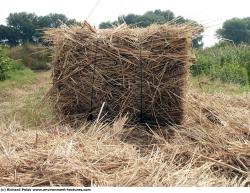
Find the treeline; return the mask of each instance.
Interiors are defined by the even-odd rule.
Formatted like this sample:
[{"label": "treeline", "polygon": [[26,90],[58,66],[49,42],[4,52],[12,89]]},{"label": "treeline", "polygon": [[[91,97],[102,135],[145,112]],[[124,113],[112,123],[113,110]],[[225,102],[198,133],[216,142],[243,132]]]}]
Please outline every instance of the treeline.
[{"label": "treeline", "polygon": [[[163,24],[167,22],[177,23],[178,24],[187,23],[187,22],[195,26],[200,26],[202,31],[204,31],[203,26],[195,21],[187,19],[181,16],[175,16],[173,12],[169,10],[164,11],[158,10],[153,11],[148,11],[142,15],[130,14],[119,17],[118,20],[102,22],[99,26],[99,28],[103,29],[112,27],[120,24],[124,22],[129,25],[134,26],[142,27],[146,27],[154,23]],[[219,39],[223,41],[225,40],[235,44],[250,44],[250,16],[245,18],[234,18],[224,21],[222,28],[218,29],[215,34]],[[200,35],[193,40],[193,48],[203,48],[202,35]]]},{"label": "treeline", "polygon": [[[44,16],[38,16],[33,13],[20,12],[22,13],[11,13],[6,20],[8,25],[0,25],[0,42],[8,44],[12,46],[29,42],[34,43],[41,42],[42,33],[42,29],[47,28],[55,28],[59,27],[63,24],[68,25],[76,25],[81,23],[73,19],[68,19],[65,15],[61,14],[51,14]],[[190,20],[180,16],[176,17],[173,12],[169,10],[164,11],[158,10],[153,11],[148,11],[142,15],[130,14],[118,18],[118,20],[111,22],[102,22],[98,27],[102,29],[105,28],[109,28],[113,26],[125,22],[129,25],[132,25],[140,27],[146,27],[154,23],[163,24],[170,21],[174,22],[178,24],[189,22],[196,26],[200,26],[201,31],[203,30],[202,26],[195,21]],[[197,48],[201,48],[203,46],[202,37],[201,35],[193,40],[193,47]]]},{"label": "treeline", "polygon": [[120,23],[126,22],[126,24],[141,27],[146,27],[152,24],[153,23],[163,24],[170,21],[176,20],[175,22],[179,23],[183,23],[188,21],[190,20],[184,19],[184,18],[180,16],[176,17],[175,16],[173,12],[169,10],[164,11],[158,10],[154,10],[156,11],[148,11],[142,15],[132,14],[125,15],[118,17],[118,20],[112,21],[108,21],[100,23],[99,28],[103,29],[107,28],[111,28],[112,26],[122,24]]},{"label": "treeline", "polygon": [[[12,13],[7,17],[6,21],[7,25],[0,25],[0,43],[4,43],[13,46],[21,44],[28,42],[33,43],[41,42],[42,33],[42,29],[47,28],[56,28],[62,25],[80,25],[80,22],[78,22],[74,19],[69,19],[63,14],[52,13],[44,16],[38,16],[33,13],[19,12],[21,13]],[[102,29],[107,28],[118,25],[125,22],[131,26],[146,27],[154,23],[163,24],[167,22],[177,23],[178,24],[185,23],[189,23],[195,26],[199,26],[202,32],[204,30],[202,26],[195,21],[190,20],[185,18],[181,16],[176,16],[172,11],[168,10],[163,11],[161,10],[156,10],[152,11],[148,11],[141,15],[135,14],[131,14],[125,15],[121,17],[114,21],[110,21],[102,22],[98,27]],[[250,17],[240,19],[238,18],[233,18],[229,20],[225,21],[221,29],[217,30],[216,35],[221,39],[225,39],[234,43],[237,44],[245,43],[248,44],[250,43]],[[193,48],[203,48],[202,35],[201,35],[193,40]]]},{"label": "treeline", "polygon": [[44,28],[56,28],[62,25],[62,24],[71,25],[75,25],[80,23],[75,20],[76,19],[70,19],[68,18],[63,14],[52,13],[45,16],[37,16],[36,14],[32,13],[20,12],[22,13],[12,13],[6,18],[7,25],[0,25],[0,41],[9,45],[14,46],[28,42],[33,43],[41,42],[42,32],[41,30]]},{"label": "treeline", "polygon": [[[187,19],[181,16],[175,16],[175,15],[172,11],[168,10],[164,11],[158,9],[154,11],[148,11],[143,14],[144,15],[131,14],[125,15],[118,18],[118,20],[112,21],[108,21],[100,23],[99,28],[102,29],[110,28],[114,26],[116,26],[125,22],[127,25],[141,27],[146,27],[154,23],[161,24],[163,24],[169,22],[175,23],[177,24],[190,23],[190,24],[200,28],[201,32],[205,31],[204,30],[203,26],[197,22],[189,19]],[[203,46],[202,35],[199,35],[199,36],[193,39],[192,44],[194,48],[202,48]]]},{"label": "treeline", "polygon": [[250,44],[250,17],[245,17],[247,18],[233,18],[225,21],[223,24],[222,28],[218,29],[216,33],[218,37],[234,43],[235,44]]}]

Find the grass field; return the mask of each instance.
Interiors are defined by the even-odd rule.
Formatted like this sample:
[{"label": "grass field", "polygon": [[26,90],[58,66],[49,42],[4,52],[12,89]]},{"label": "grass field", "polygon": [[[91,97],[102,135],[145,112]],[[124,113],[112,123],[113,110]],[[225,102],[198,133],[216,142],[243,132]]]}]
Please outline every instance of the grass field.
[{"label": "grass field", "polygon": [[126,117],[120,118],[109,124],[104,124],[100,121],[92,124],[87,123],[80,128],[74,129],[66,125],[61,125],[55,120],[50,106],[43,101],[44,96],[50,86],[50,72],[44,72],[17,77],[0,83],[0,176],[0,186],[131,186],[250,186],[250,95],[248,89],[226,84],[220,86],[210,83],[199,84],[196,80],[191,81],[186,100],[186,114],[184,124],[178,127],[156,129],[140,126],[126,127]]}]

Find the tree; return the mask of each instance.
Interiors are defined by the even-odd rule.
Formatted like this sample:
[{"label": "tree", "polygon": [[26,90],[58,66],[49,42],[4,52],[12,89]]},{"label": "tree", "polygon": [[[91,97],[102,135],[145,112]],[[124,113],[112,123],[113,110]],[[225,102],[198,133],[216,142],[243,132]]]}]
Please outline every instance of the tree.
[{"label": "tree", "polygon": [[124,21],[128,24],[137,24],[135,23],[139,22],[139,20],[140,16],[138,15],[132,14],[128,14],[128,15],[124,17]]},{"label": "tree", "polygon": [[56,14],[56,13],[45,15],[47,16],[38,16],[33,13],[19,12],[21,13],[12,13],[8,16],[7,21],[7,26],[1,25],[0,28],[0,41],[5,41],[12,46],[16,45],[20,43],[31,42],[41,42],[42,32],[43,28],[57,28],[61,26],[62,24],[69,25],[74,25],[81,24],[74,19],[68,19],[65,15],[61,14]]},{"label": "tree", "polygon": [[33,37],[35,33],[37,26],[37,17],[34,13],[30,13],[22,12],[20,13],[11,13],[7,19],[7,26],[12,28],[12,29],[16,31],[17,35],[18,33],[19,35],[17,38],[21,40],[23,42],[31,42],[33,41]]},{"label": "tree", "polygon": [[249,44],[250,42],[250,17],[248,17],[246,18],[241,19],[237,18],[233,18],[224,22],[222,28],[217,30],[217,36],[220,38],[231,40],[236,44],[245,43]]},{"label": "tree", "polygon": [[112,24],[109,20],[108,22],[103,22],[99,24],[99,28],[101,29],[105,29],[112,28]]},{"label": "tree", "polygon": [[[119,17],[117,21],[111,22],[102,22],[99,26],[100,29],[112,28],[110,27],[123,23],[124,21],[129,25],[133,25],[139,27],[146,27],[154,23],[162,24],[166,23],[170,21],[173,21],[180,24],[183,23],[189,23],[194,26],[199,28],[202,30],[199,32],[203,32],[204,29],[201,25],[194,21],[186,19],[180,16],[179,17],[175,17],[174,13],[170,10],[162,11],[158,9],[154,11],[149,11],[145,13],[142,15],[129,14],[125,16]],[[199,48],[203,47],[202,36],[201,34],[194,39],[192,43],[193,47],[198,48]]]},{"label": "tree", "polygon": [[[200,35],[198,36],[192,40],[192,47],[195,48],[202,48],[204,44],[202,40],[204,38],[202,37],[204,36]],[[202,33],[204,31],[203,27],[202,29]]]},{"label": "tree", "polygon": [[40,41],[43,34],[42,31],[42,29],[47,28],[57,28],[63,25],[80,25],[80,22],[78,22],[74,19],[69,19],[63,14],[52,13],[45,16],[39,16],[37,20],[37,29],[35,35],[36,39],[37,37],[38,41]]},{"label": "tree", "polygon": [[80,23],[75,20],[76,19],[69,19],[63,14],[51,13],[45,16],[42,16],[38,17],[38,26],[41,28],[57,28],[61,26],[62,24],[71,25],[75,25]]},{"label": "tree", "polygon": [[12,46],[16,46],[19,42],[20,35],[14,28],[2,25],[0,25],[0,42],[1,40],[3,41],[7,41],[8,44]]}]

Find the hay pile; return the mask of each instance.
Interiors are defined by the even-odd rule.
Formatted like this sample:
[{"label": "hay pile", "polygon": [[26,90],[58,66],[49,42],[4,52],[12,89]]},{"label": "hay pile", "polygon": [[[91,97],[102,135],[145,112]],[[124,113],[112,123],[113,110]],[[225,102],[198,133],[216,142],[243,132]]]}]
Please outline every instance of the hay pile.
[{"label": "hay pile", "polygon": [[[158,131],[150,134],[136,128],[127,129],[123,128],[126,123],[126,118],[119,119],[112,125],[97,123],[77,130],[64,126],[50,126],[46,128],[36,129],[24,128],[14,121],[11,125],[0,125],[0,185],[5,186],[132,186],[250,186],[250,180],[250,104],[250,95],[234,97],[226,96],[222,94],[212,95],[190,90],[187,97],[188,101],[187,112],[182,128],[176,128],[171,138],[164,138]],[[218,117],[213,119],[210,117]]]},{"label": "hay pile", "polygon": [[161,125],[169,123],[181,124],[184,112],[183,99],[184,98],[188,74],[188,63],[190,58],[191,38],[195,30],[188,25],[153,25],[147,28],[141,29],[137,28],[133,29],[126,27],[119,27],[115,29],[100,30],[96,31],[88,25],[81,27],[75,27],[49,30],[45,32],[45,37],[49,43],[53,45],[54,52],[53,61],[53,87],[50,93],[53,99],[55,110],[60,118],[72,120],[76,118],[83,120],[83,117],[96,118],[104,102],[105,104],[103,111],[111,120],[118,115],[122,115],[128,113],[133,121],[139,120],[144,122]]}]

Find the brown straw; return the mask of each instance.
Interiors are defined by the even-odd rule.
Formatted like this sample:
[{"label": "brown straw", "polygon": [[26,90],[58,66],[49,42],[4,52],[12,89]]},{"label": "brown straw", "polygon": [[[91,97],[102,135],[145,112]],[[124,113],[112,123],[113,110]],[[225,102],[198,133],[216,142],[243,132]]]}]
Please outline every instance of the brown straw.
[{"label": "brown straw", "polygon": [[106,104],[105,109],[106,117],[112,119],[119,115],[129,113],[132,122],[136,120],[150,124],[158,124],[162,125],[173,124],[181,124],[184,112],[183,105],[183,100],[185,96],[190,56],[191,44],[191,39],[195,32],[195,29],[189,25],[153,25],[144,29],[138,28],[133,29],[126,27],[94,31],[88,26],[47,30],[44,37],[52,44],[54,49],[53,62],[53,87],[50,93],[58,117],[68,120],[70,122],[80,119],[81,120],[89,114],[89,118],[96,118],[101,107],[104,101]]}]

